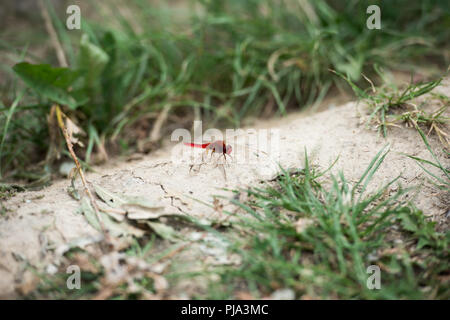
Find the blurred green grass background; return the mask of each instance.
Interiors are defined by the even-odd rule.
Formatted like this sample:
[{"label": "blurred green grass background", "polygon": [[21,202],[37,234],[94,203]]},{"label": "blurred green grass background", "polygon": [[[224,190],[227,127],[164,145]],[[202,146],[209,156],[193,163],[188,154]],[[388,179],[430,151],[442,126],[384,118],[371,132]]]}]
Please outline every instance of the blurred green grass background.
[{"label": "blurred green grass background", "polygon": [[[81,30],[66,30],[65,5],[54,7],[51,2],[43,1],[68,61],[68,69],[59,67],[55,52],[38,10],[35,18],[22,25],[11,25],[0,32],[1,69],[0,94],[0,172],[2,179],[24,180],[28,182],[48,180],[57,164],[67,153],[57,128],[49,116],[52,103],[57,102],[63,105],[65,113],[84,131],[86,148],[77,151],[86,164],[102,159],[103,150],[114,154],[154,148],[159,139],[149,139],[149,134],[158,118],[164,122],[159,137],[178,127],[190,128],[194,119],[201,119],[210,127],[241,126],[248,118],[276,116],[318,104],[326,95],[334,95],[346,89],[345,81],[328,71],[335,70],[363,86],[369,86],[361,80],[361,73],[373,76],[374,64],[394,72],[415,73],[421,79],[443,73],[449,65],[450,13],[448,1],[373,1],[297,0],[159,1],[135,0],[131,1],[79,1],[82,17]],[[367,7],[375,3],[381,7],[381,30],[370,30],[366,27]],[[149,148],[144,148],[140,142],[151,142]]]}]

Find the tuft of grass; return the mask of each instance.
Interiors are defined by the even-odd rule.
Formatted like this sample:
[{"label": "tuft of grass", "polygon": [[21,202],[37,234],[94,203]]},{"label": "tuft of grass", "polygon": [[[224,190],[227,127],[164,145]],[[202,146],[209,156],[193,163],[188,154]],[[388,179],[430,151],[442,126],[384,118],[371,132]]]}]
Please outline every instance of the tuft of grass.
[{"label": "tuft of grass", "polygon": [[[365,102],[369,109],[370,114],[367,121],[368,124],[374,123],[385,138],[387,135],[387,128],[390,126],[398,126],[398,123],[405,123],[418,128],[418,124],[424,126],[435,132],[443,143],[448,145],[447,135],[439,126],[447,123],[450,119],[442,115],[448,108],[450,104],[446,104],[438,110],[433,112],[427,112],[413,104],[413,100],[430,92],[441,83],[442,78],[435,80],[416,83],[411,82],[402,89],[393,83],[389,84],[385,83],[382,87],[376,88],[371,80],[364,76],[366,80],[370,83],[371,87],[364,90],[356,85],[349,77],[335,71],[332,71],[344,79],[350,85],[357,97]],[[383,74],[377,66],[374,67],[380,77],[384,78]]]},{"label": "tuft of grass", "polygon": [[[425,134],[421,129],[417,127],[417,129],[427,149],[431,155],[435,162],[434,162],[417,157],[408,155],[410,158],[416,161],[419,166],[431,177],[437,182],[440,183],[439,188],[445,190],[450,194],[450,167],[445,168],[439,160],[429,144]],[[436,175],[424,166],[429,166],[437,168],[443,173],[445,178],[441,178]],[[444,149],[444,152],[450,157],[450,153]]]},{"label": "tuft of grass", "polygon": [[[286,171],[275,185],[247,190],[249,200],[237,203],[248,215],[239,219],[235,227],[239,231],[228,236],[233,251],[242,257],[242,265],[216,269],[221,280],[212,284],[207,297],[228,299],[244,292],[255,298],[266,297],[278,289],[291,289],[297,299],[442,299],[449,299],[448,281],[450,233],[443,234],[436,231],[434,223],[428,221],[420,210],[403,201],[406,190],[400,187],[393,194],[390,188],[398,179],[393,180],[369,195],[364,191],[386,155],[386,150],[381,150],[356,184],[350,184],[341,173],[337,176],[330,175],[331,183],[327,188],[319,178],[324,173],[311,168],[306,157],[303,174],[292,177]],[[370,290],[366,285],[370,275],[367,268],[372,265],[378,266],[381,271],[381,289]]]}]

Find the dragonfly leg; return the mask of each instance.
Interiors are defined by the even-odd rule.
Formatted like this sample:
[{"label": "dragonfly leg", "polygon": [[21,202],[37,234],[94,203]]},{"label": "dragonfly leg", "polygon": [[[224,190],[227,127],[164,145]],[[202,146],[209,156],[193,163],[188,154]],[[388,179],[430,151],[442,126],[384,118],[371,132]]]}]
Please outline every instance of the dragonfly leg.
[{"label": "dragonfly leg", "polygon": [[193,168],[195,173],[195,168],[194,170],[195,164],[191,164],[189,168],[189,175],[193,174],[192,173]]},{"label": "dragonfly leg", "polygon": [[190,175],[192,170],[193,170],[197,173],[200,172],[201,168],[201,167],[204,163],[203,162],[199,164],[198,165],[197,169],[195,169],[193,168],[197,165],[193,164],[190,165],[189,173]]},{"label": "dragonfly leg", "polygon": [[232,162],[233,158],[230,154],[223,153],[223,156],[225,160],[225,164],[228,164],[227,157],[228,155],[231,159]]},{"label": "dragonfly leg", "polygon": [[220,166],[222,170],[221,170],[223,174],[225,182],[226,180],[227,182],[226,169],[225,171],[225,167],[223,164]]}]

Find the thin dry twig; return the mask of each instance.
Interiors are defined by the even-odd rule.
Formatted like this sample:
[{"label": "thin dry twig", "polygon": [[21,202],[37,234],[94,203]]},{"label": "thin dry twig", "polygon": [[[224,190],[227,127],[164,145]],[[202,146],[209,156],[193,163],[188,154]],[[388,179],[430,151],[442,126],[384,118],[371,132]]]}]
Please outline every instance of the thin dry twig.
[{"label": "thin dry twig", "polygon": [[150,136],[150,142],[154,142],[158,141],[161,137],[161,129],[168,117],[171,108],[171,104],[167,103],[159,114],[152,129]]},{"label": "thin dry twig", "polygon": [[151,132],[150,135],[150,142],[157,142],[161,137],[161,129],[162,127],[165,123],[169,115],[170,111],[172,107],[171,101],[174,95],[172,91],[171,90],[168,94],[168,102],[164,105],[163,109],[159,114],[155,122]]},{"label": "thin dry twig", "polygon": [[106,238],[107,234],[108,235],[107,231],[104,226],[103,221],[100,215],[100,211],[96,202],[88,186],[88,184],[81,166],[74,151],[70,136],[64,123],[63,117],[66,117],[60,109],[59,105],[53,105],[52,109],[55,109],[56,113],[56,117],[60,128],[65,138],[68,150],[74,161],[78,172],[82,181],[84,188],[85,192],[89,198],[94,209],[97,219],[99,222],[102,232]]},{"label": "thin dry twig", "polygon": [[52,43],[55,49],[58,61],[61,67],[68,67],[68,65],[64,52],[63,48],[58,38],[57,33],[53,25],[49,14],[47,8],[44,3],[43,0],[39,0],[38,3],[40,8],[41,14],[45,22],[45,26],[50,36],[51,40]]}]

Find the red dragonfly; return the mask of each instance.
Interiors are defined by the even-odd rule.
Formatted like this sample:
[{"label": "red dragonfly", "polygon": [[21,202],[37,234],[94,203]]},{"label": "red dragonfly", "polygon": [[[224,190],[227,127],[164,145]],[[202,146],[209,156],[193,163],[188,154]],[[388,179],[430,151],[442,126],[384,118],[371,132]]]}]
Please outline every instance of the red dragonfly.
[{"label": "red dragonfly", "polygon": [[[215,141],[201,144],[191,143],[185,143],[183,144],[190,147],[206,149],[206,153],[208,156],[209,151],[211,151],[211,157],[212,157],[214,153],[218,153],[224,157],[226,163],[227,158],[226,157],[227,155],[231,157],[232,148],[231,145],[225,143],[225,141],[221,140],[217,140]],[[225,180],[227,180],[225,169],[223,165],[221,165],[222,172],[224,176]],[[190,165],[190,171],[191,171],[194,165]],[[199,168],[200,168],[202,164],[201,163]],[[202,158],[203,160],[203,155]]]},{"label": "red dragonfly", "polygon": [[[227,162],[227,156],[235,160],[231,155],[233,149],[231,145],[222,140],[214,140],[214,141],[203,143],[183,143],[184,145],[189,147],[196,148],[206,149],[206,155],[211,151],[211,158],[214,153],[219,154],[219,157],[223,156],[225,162]],[[251,157],[248,152],[250,152],[260,159],[261,154],[266,159],[270,161],[271,165],[277,167],[276,163],[266,152],[250,146],[248,143],[235,143],[234,145],[236,150],[234,152],[234,156],[238,157],[240,155],[245,157],[239,159],[245,161],[240,163],[249,163],[250,159],[249,157]],[[220,165],[226,181],[225,163],[220,164],[216,161],[216,167]],[[202,162],[199,166],[199,170],[204,163],[203,154],[202,156]],[[193,168],[194,164],[190,164],[190,172]]]},{"label": "red dragonfly", "polygon": [[225,143],[225,141],[221,140],[217,140],[215,141],[202,144],[190,143],[184,143],[184,145],[192,147],[207,149],[206,150],[207,155],[211,150],[211,157],[213,153],[217,153],[222,154],[226,161],[226,155],[231,156],[232,149],[231,145]]}]

